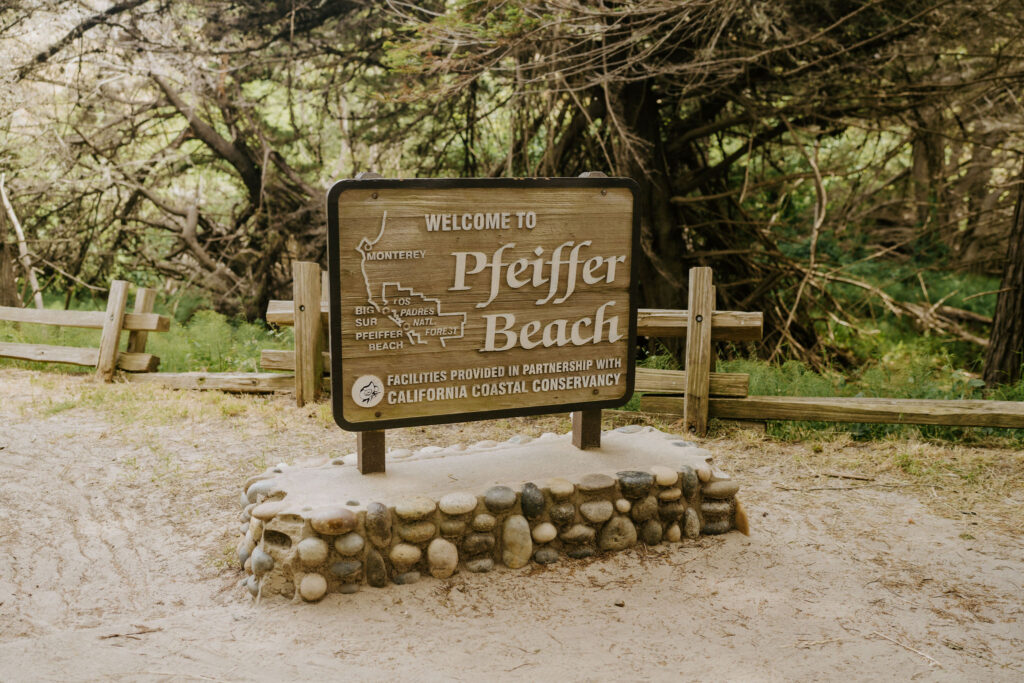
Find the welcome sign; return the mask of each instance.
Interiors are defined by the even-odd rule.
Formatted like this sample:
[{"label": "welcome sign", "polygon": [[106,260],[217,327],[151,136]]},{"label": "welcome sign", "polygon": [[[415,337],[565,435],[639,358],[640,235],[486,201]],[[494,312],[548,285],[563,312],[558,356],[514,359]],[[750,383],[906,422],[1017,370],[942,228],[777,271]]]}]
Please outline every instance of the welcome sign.
[{"label": "welcome sign", "polygon": [[633,390],[636,323],[635,252],[638,236],[635,182],[618,178],[568,178],[564,179],[348,180],[335,183],[328,195],[332,399],[335,418],[340,427],[354,431],[616,406],[628,401]]}]

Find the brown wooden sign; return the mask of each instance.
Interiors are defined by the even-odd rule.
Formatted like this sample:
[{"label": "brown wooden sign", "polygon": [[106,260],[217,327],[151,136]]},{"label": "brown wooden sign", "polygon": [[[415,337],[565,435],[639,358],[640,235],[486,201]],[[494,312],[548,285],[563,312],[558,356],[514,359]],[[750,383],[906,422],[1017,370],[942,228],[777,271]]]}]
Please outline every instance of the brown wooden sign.
[{"label": "brown wooden sign", "polygon": [[629,400],[633,390],[636,325],[635,250],[638,237],[635,182],[619,178],[574,178],[570,179],[348,180],[333,185],[328,198],[332,396],[335,419],[341,427],[353,431],[617,406]]}]

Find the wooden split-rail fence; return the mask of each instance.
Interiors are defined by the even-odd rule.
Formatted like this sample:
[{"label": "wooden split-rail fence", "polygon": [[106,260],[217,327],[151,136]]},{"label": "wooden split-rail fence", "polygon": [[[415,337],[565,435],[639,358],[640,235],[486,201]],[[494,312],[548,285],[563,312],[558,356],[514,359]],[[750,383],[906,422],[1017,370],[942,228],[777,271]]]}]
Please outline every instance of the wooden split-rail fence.
[{"label": "wooden split-rail fence", "polygon": [[[763,313],[757,312],[718,311],[714,309],[715,291],[710,267],[690,269],[688,310],[639,309],[637,336],[686,339],[684,371],[637,368],[635,390],[641,394],[640,407],[645,412],[682,416],[684,428],[700,436],[706,433],[709,418],[755,422],[774,420],[906,424],[1024,428],[1024,402],[976,400],[946,400],[828,397],[750,396],[748,374],[712,372],[715,361],[714,342],[758,341],[763,335]],[[263,350],[260,363],[263,370],[294,370],[294,376],[276,374],[280,382],[293,381],[297,404],[319,399],[325,389],[324,375],[331,370],[326,333],[328,310],[326,274],[314,263],[295,263],[294,268],[294,301],[275,300],[268,303],[267,322],[295,327],[295,350]]]},{"label": "wooden split-rail fence", "polygon": [[[168,331],[170,323],[169,317],[152,313],[156,291],[148,288],[138,288],[135,298],[133,311],[127,312],[129,282],[115,279],[110,288],[105,311],[77,311],[0,307],[0,321],[69,327],[99,329],[101,334],[98,348],[5,342],[0,342],[0,357],[33,361],[62,363],[96,367],[96,377],[108,382],[113,379],[115,368],[131,372],[152,373],[158,368],[159,357],[145,352],[148,333]],[[121,331],[129,331],[126,351],[119,351]]]}]

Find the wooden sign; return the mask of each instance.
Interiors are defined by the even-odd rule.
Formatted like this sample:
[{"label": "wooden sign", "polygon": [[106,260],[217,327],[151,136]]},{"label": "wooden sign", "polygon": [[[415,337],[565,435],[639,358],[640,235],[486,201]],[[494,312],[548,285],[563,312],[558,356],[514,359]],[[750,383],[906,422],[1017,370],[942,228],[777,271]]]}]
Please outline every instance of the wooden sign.
[{"label": "wooden sign", "polygon": [[328,197],[332,397],[335,420],[342,428],[355,431],[618,406],[629,400],[633,390],[636,323],[635,271],[638,234],[635,182],[617,178],[574,178],[570,179],[346,180],[333,185]]}]

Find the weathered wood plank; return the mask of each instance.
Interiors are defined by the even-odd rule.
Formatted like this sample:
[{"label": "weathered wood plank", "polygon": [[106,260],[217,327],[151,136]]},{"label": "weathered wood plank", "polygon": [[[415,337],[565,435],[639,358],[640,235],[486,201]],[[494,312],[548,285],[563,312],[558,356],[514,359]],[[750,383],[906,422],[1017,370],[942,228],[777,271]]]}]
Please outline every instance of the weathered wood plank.
[{"label": "weathered wood plank", "polygon": [[[1007,428],[1024,428],[1024,402],[1008,401],[900,399],[835,397],[799,397],[751,396],[746,398],[712,398],[709,402],[709,415],[721,419],[756,420],[784,420],[939,425],[954,426],[981,426]],[[683,409],[683,398],[660,396],[643,396],[640,407],[646,412],[681,414]]]},{"label": "weathered wood plank", "polygon": [[[92,367],[97,365],[100,350],[94,348],[70,347],[36,344],[0,342],[0,357],[40,362],[50,362]],[[117,356],[117,368],[132,372],[152,372],[158,367],[159,359],[155,356],[144,353],[122,353]]]},{"label": "weathered wood plank", "polygon": [[310,262],[294,262],[292,267],[294,300],[297,311],[295,326],[295,391],[296,405],[300,407],[319,398],[321,381],[323,373],[322,352],[322,323],[319,311],[322,305],[321,288],[321,274],[319,264]]},{"label": "weathered wood plank", "polygon": [[[265,349],[261,351],[260,366],[262,370],[294,371],[295,367],[295,351],[286,349]],[[330,354],[327,350],[322,352],[323,374],[330,375]]]},{"label": "weathered wood plank", "polygon": [[157,356],[148,353],[128,352],[119,352],[117,359],[117,368],[129,372],[155,372],[158,368],[160,360]]},{"label": "weathered wood plank", "polygon": [[294,389],[294,378],[291,374],[273,373],[224,373],[189,372],[185,373],[150,373],[125,375],[128,382],[158,384],[169,388],[195,390],[200,389],[242,393],[262,393],[289,392]]},{"label": "weathered wood plank", "polygon": [[[711,340],[716,341],[755,341],[762,339],[763,325],[763,313],[755,312],[713,311],[711,318],[712,325]],[[638,335],[650,337],[686,337],[689,323],[689,312],[685,310],[667,309],[638,309]]]},{"label": "weathered wood plank", "polygon": [[[134,304],[134,314],[144,314],[151,313],[156,299],[156,290],[149,288],[143,288],[141,287],[137,289]],[[127,351],[134,353],[141,353],[145,351],[145,347],[148,340],[148,332],[139,330],[129,332],[129,337],[127,345]]]},{"label": "weathered wood plank", "polygon": [[109,293],[103,328],[102,329],[96,371],[96,376],[100,379],[107,382],[112,381],[113,375],[117,362],[118,347],[124,319],[128,293],[128,281],[116,280],[112,283]]},{"label": "weathered wood plank", "polygon": [[[686,386],[686,371],[650,369],[637,367],[635,378],[635,391],[646,393],[675,394],[685,394]],[[709,396],[744,397],[748,395],[749,387],[749,375],[742,373],[723,373],[711,372],[709,386]]]},{"label": "weathered wood plank", "polygon": [[698,267],[689,269],[689,285],[688,310],[690,317],[686,345],[685,361],[686,365],[686,391],[684,399],[684,429],[702,436],[706,433],[708,417],[708,399],[710,372],[713,299],[712,270],[708,267]]},{"label": "weathered wood plank", "polygon": [[[11,322],[43,324],[90,329],[102,329],[106,314],[100,311],[75,311],[36,309],[28,309],[0,306],[0,320]],[[161,332],[170,330],[170,317],[151,313],[125,313],[123,329],[130,331]]]}]

